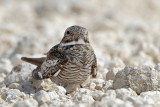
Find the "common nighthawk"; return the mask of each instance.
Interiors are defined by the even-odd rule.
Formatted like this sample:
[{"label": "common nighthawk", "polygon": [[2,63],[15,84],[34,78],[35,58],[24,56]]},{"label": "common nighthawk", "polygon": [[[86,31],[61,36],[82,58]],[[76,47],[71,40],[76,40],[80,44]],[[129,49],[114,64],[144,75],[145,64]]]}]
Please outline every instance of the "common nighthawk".
[{"label": "common nighthawk", "polygon": [[48,53],[46,57],[36,58],[32,58],[22,57],[22,60],[31,63],[35,65],[37,65],[37,67],[32,73],[33,78],[37,79],[38,80],[49,78],[54,82],[59,85],[64,86],[67,92],[68,93],[72,92],[84,82],[85,82],[91,74],[94,78],[97,74],[97,62],[96,57],[92,48],[89,42],[88,36],[88,32],[86,28],[79,26],[72,26],[68,28],[67,28],[64,34],[64,36],[60,43],[51,48]]}]

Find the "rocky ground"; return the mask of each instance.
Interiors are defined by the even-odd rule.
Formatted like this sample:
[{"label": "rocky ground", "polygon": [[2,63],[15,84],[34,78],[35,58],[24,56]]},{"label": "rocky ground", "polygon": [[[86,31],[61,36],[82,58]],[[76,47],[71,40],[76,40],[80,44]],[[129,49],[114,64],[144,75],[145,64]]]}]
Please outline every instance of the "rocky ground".
[{"label": "rocky ground", "polygon": [[[135,0],[131,1],[127,0],[81,0],[15,0],[1,0],[0,3],[0,107],[34,107],[38,106],[43,107],[86,107],[84,106],[93,107],[152,107],[160,107],[160,32],[159,34],[160,28],[160,0]],[[66,90],[62,87],[52,83],[49,79],[41,81],[35,80],[31,77],[31,72],[36,67],[20,60],[20,56],[30,56],[34,57],[41,56],[53,46],[59,42],[63,36],[64,30],[71,25],[78,25],[86,27],[89,31],[90,41],[95,51],[98,62],[98,76],[84,84],[84,88],[81,88],[70,94],[66,95]]]}]

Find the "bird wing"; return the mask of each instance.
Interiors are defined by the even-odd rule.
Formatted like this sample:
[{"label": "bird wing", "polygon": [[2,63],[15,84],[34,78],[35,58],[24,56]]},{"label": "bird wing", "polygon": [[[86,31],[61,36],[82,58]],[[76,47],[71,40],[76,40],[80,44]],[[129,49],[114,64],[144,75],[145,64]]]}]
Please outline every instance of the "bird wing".
[{"label": "bird wing", "polygon": [[41,71],[43,78],[49,78],[53,76],[56,76],[60,73],[61,69],[63,66],[68,60],[66,56],[63,51],[59,51],[58,46],[57,44],[56,46],[55,46],[52,48],[50,50],[47,54],[47,58],[46,59],[41,66]]},{"label": "bird wing", "polygon": [[34,65],[41,66],[44,61],[46,58],[47,57],[34,58],[23,57],[20,59],[26,62],[30,63]]},{"label": "bird wing", "polygon": [[92,65],[91,72],[92,77],[95,78],[97,74],[97,61],[96,56],[93,52],[94,56],[93,63]]}]

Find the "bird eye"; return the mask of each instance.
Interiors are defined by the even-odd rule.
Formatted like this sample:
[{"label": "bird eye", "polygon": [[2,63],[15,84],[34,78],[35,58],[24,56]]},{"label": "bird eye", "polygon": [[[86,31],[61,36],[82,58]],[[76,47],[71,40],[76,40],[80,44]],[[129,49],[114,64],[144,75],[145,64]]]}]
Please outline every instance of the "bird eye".
[{"label": "bird eye", "polygon": [[68,32],[67,30],[67,34],[70,34],[69,30]]}]

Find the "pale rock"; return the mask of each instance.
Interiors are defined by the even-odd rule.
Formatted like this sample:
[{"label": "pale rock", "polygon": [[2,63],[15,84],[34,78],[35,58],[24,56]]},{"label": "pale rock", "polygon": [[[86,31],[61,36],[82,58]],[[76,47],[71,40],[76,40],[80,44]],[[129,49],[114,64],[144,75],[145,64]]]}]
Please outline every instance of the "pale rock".
[{"label": "pale rock", "polygon": [[114,80],[115,78],[116,73],[121,69],[119,68],[111,68],[113,69],[109,70],[109,72],[107,72],[106,76],[106,80]]},{"label": "pale rock", "polygon": [[45,104],[47,103],[42,104],[41,107],[59,107],[65,103],[59,101],[61,100],[57,99],[57,100],[51,101],[50,104]]},{"label": "pale rock", "polygon": [[96,85],[95,89],[100,90],[102,89],[105,82],[103,79],[91,79],[91,82],[95,83]]},{"label": "pale rock", "polygon": [[5,82],[0,82],[0,88],[5,88],[7,86],[3,83]]},{"label": "pale rock", "polygon": [[138,97],[130,97],[132,96],[129,97],[125,100],[131,102],[134,106],[135,107],[142,107],[147,106],[147,105],[142,98]]},{"label": "pale rock", "polygon": [[21,63],[23,64],[20,64],[14,67],[10,73],[9,73],[5,79],[5,83],[7,86],[11,84],[12,83],[20,83],[24,82],[28,80],[32,77],[31,75],[34,68],[34,66],[30,64],[26,63]]},{"label": "pale rock", "polygon": [[[149,93],[151,92],[142,92],[145,93],[147,95],[145,95],[134,97],[135,96],[129,97],[125,100],[133,103],[132,104],[136,107],[144,107],[145,106],[150,107],[155,106],[153,107],[158,107],[159,104],[160,106],[159,99],[158,95],[148,96],[147,94]],[[153,92],[155,95],[154,91]],[[155,98],[152,98],[153,97]]]},{"label": "pale rock", "polygon": [[50,99],[50,98],[47,92],[43,90],[42,90],[38,92],[37,92],[34,97],[35,97],[35,98],[38,102],[40,105],[49,101]]},{"label": "pale rock", "polygon": [[92,82],[89,84],[89,88],[92,90],[94,90],[96,86],[96,84]]},{"label": "pale rock", "polygon": [[108,96],[112,98],[116,98],[116,94],[117,95],[115,91],[116,90],[109,90],[105,91],[105,96]]},{"label": "pale rock", "polygon": [[13,83],[9,85],[8,88],[13,89],[14,89],[18,88],[19,84],[17,83]]},{"label": "pale rock", "polygon": [[[34,86],[36,86],[38,89],[41,85],[42,86],[44,90],[52,90],[56,87],[56,83],[55,85],[50,79],[44,79],[40,84],[40,81],[35,82],[34,81]],[[36,82],[39,82],[39,85],[35,85],[38,83]]]},{"label": "pale rock", "polygon": [[34,93],[40,89],[42,89],[42,85],[43,81],[39,80],[36,80],[32,78],[32,72],[35,67],[35,66],[32,65],[27,63],[23,63],[21,64],[20,64],[14,67],[10,73],[9,73],[5,79],[5,81],[4,81],[6,85],[10,88],[16,88],[26,93],[31,93],[35,92]]},{"label": "pale rock", "polygon": [[29,94],[31,93],[35,93],[43,88],[42,85],[43,81],[41,80],[37,80],[30,78],[30,79],[23,82],[19,84],[19,86],[17,88],[22,91]]},{"label": "pale rock", "polygon": [[92,105],[94,106],[97,107],[105,107],[103,106],[110,107],[134,107],[131,102],[127,101],[125,102],[119,99],[115,98],[111,98],[107,96],[104,97],[100,100],[102,101],[96,102]]},{"label": "pale rock", "polygon": [[53,90],[58,94],[58,95],[63,96],[66,94],[66,89],[64,87],[60,86],[55,86]]},{"label": "pale rock", "polygon": [[[51,107],[46,103],[43,104],[38,107]],[[58,107],[58,105],[56,106],[50,106],[53,107]]]},{"label": "pale rock", "polygon": [[106,80],[103,88],[104,92],[105,91],[112,89],[113,89],[112,84],[113,84],[113,80],[108,80],[107,82]]},{"label": "pale rock", "polygon": [[21,57],[23,56],[21,54],[18,54],[14,55],[12,58],[11,56],[11,61],[14,67],[15,66],[19,64],[22,63]]},{"label": "pale rock", "polygon": [[35,97],[35,98],[38,102],[40,105],[44,103],[46,103],[50,101],[58,98],[59,97],[56,92],[52,91],[53,92],[47,92],[43,90],[42,90],[38,92],[37,92],[34,97]]},{"label": "pale rock", "polygon": [[93,91],[92,91],[90,95],[92,96],[95,101],[99,101],[104,95],[105,97],[105,93],[101,91],[97,90]]},{"label": "pale rock", "polygon": [[73,101],[69,100],[70,101],[65,101],[59,106],[62,107],[60,106],[68,107],[72,107],[76,105]]},{"label": "pale rock", "polygon": [[3,106],[1,104],[5,104],[5,101],[1,98],[3,97],[0,97],[0,107]]},{"label": "pale rock", "polygon": [[90,104],[84,103],[77,103],[70,100],[68,101],[59,102],[57,101],[52,101],[52,103],[48,105],[46,104],[41,105],[40,107],[49,107],[47,106],[52,107],[85,107],[89,105]]},{"label": "pale rock", "polygon": [[98,72],[97,73],[97,74],[95,78],[103,79],[103,74],[102,74]]},{"label": "pale rock", "polygon": [[160,63],[158,63],[155,67],[155,68],[159,73],[160,71]]},{"label": "pale rock", "polygon": [[[0,94],[5,93],[8,89],[9,91],[9,88],[3,87],[1,88],[0,89]],[[4,99],[4,98],[3,97],[3,99]]]},{"label": "pale rock", "polygon": [[6,91],[7,92],[2,93],[2,98],[8,102],[11,103],[15,102],[20,99],[24,98],[25,94],[24,93],[19,91],[20,90],[14,89],[10,89]]},{"label": "pale rock", "polygon": [[78,92],[82,94],[90,94],[91,92],[89,89],[81,88],[77,90],[79,91]]},{"label": "pale rock", "polygon": [[95,101],[92,96],[87,95],[83,94],[79,99],[82,103],[93,103]]},{"label": "pale rock", "polygon": [[34,107],[32,106],[37,107],[38,107],[38,102],[35,100],[31,98],[27,99],[19,101],[12,106],[15,107]]},{"label": "pale rock", "polygon": [[0,82],[4,82],[4,78],[6,77],[6,74],[2,73],[0,73]]},{"label": "pale rock", "polygon": [[97,84],[95,88],[95,89],[100,90],[102,90],[103,84]]},{"label": "pale rock", "polygon": [[13,107],[11,105],[3,103],[2,104],[1,102],[0,107]]},{"label": "pale rock", "polygon": [[153,68],[152,68],[149,66],[134,67],[126,66],[125,68],[117,73],[115,79],[113,83],[113,87],[114,89],[125,88],[130,88],[137,92],[138,94],[142,92],[154,90],[159,90],[160,86],[160,72],[157,71]]},{"label": "pale rock", "polygon": [[108,69],[104,68],[98,72],[102,73],[101,74],[104,80],[106,80],[106,74],[108,73]]},{"label": "pale rock", "polygon": [[91,91],[87,89],[81,88],[80,89],[76,91],[73,97],[74,102],[75,101],[79,101],[85,103],[93,103],[95,101],[91,95]]},{"label": "pale rock", "polygon": [[[158,91],[149,91],[147,92],[142,92],[140,95],[140,96],[143,100],[147,101],[148,104],[152,104],[152,105],[159,102],[160,99],[160,92]],[[160,103],[159,103],[159,104],[160,104]]]},{"label": "pale rock", "polygon": [[128,89],[123,88],[115,90],[116,94],[116,97],[122,100],[124,100],[128,98],[130,96],[137,96],[136,92],[134,91],[130,88]]},{"label": "pale rock", "polygon": [[10,61],[11,60],[5,59],[0,59],[0,74],[3,73],[6,75],[9,73],[10,73],[11,70],[13,66]]}]

